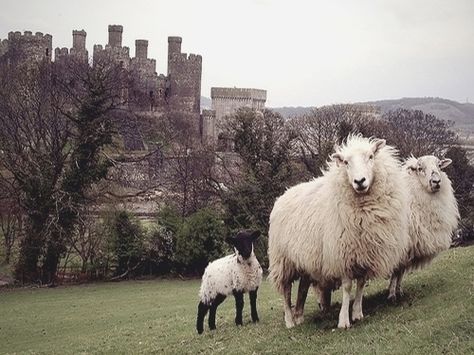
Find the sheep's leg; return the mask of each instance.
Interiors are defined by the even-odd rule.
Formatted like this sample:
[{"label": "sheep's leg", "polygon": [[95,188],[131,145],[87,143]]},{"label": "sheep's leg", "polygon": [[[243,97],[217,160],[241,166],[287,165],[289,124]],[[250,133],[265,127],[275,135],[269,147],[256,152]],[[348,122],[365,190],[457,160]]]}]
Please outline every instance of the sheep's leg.
[{"label": "sheep's leg", "polygon": [[390,283],[389,290],[388,300],[394,302],[398,299],[396,298],[402,296],[401,287],[401,281],[403,277],[405,270],[404,268],[401,268],[394,271],[391,277]]},{"label": "sheep's leg", "polygon": [[236,314],[235,321],[236,325],[243,325],[242,317],[242,313],[244,305],[244,299],[243,292],[234,290],[233,294],[235,298],[236,310]]},{"label": "sheep's leg", "polygon": [[349,311],[349,305],[350,301],[352,284],[352,280],[350,279],[343,279],[342,282],[342,291],[343,293],[341,311],[340,309],[339,317],[338,328],[349,328],[350,326]]},{"label": "sheep's leg", "polygon": [[396,291],[397,298],[401,298],[403,295],[403,291],[401,287],[401,283],[404,275],[405,274],[405,270],[403,269],[402,268],[399,272],[396,282]]},{"label": "sheep's leg", "polygon": [[299,284],[296,305],[294,315],[294,320],[296,325],[302,324],[304,320],[304,307],[307,296],[308,290],[311,283],[309,277],[307,276],[302,276],[300,279]]},{"label": "sheep's leg", "polygon": [[208,321],[210,330],[212,330],[216,329],[215,319],[216,315],[217,308],[225,299],[227,297],[221,294],[218,294],[210,306],[210,312]]},{"label": "sheep's leg", "polygon": [[285,323],[287,328],[291,328],[295,326],[295,323],[293,317],[291,299],[291,293],[292,283],[290,282],[286,284],[285,284],[283,288],[284,303]]},{"label": "sheep's leg", "polygon": [[249,292],[250,303],[251,309],[251,318],[254,323],[259,321],[256,304],[258,287],[254,290]]},{"label": "sheep's leg", "polygon": [[204,319],[210,307],[202,302],[200,302],[198,306],[198,311],[197,318],[196,327],[198,334],[202,334],[204,329]]},{"label": "sheep's leg", "polygon": [[352,320],[355,321],[363,319],[362,303],[363,297],[363,292],[366,282],[365,278],[360,278],[358,279],[357,280],[357,288],[353,305],[352,314]]},{"label": "sheep's leg", "polygon": [[318,285],[317,292],[317,293],[319,297],[319,306],[322,312],[325,312],[329,310],[331,302],[332,290],[332,288],[328,287],[319,287]]}]

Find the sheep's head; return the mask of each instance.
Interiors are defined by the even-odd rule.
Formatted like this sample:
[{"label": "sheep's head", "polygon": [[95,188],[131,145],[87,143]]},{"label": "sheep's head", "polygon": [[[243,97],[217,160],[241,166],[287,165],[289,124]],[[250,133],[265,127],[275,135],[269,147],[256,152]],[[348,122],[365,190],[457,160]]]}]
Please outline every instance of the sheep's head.
[{"label": "sheep's head", "polygon": [[237,235],[226,238],[226,241],[233,246],[237,254],[241,256],[244,259],[248,259],[252,255],[253,249],[253,243],[260,235],[260,231],[243,230],[237,233]]},{"label": "sheep's head", "polygon": [[422,186],[429,192],[434,193],[438,192],[441,188],[443,173],[442,175],[442,170],[451,164],[452,160],[450,159],[441,159],[441,160],[434,156],[430,155],[431,156],[423,156],[418,159],[413,157],[408,159],[405,164],[405,166],[409,174],[417,178]]},{"label": "sheep's head", "polygon": [[371,140],[357,136],[349,138],[345,146],[341,148],[338,148],[337,152],[332,155],[331,159],[336,162],[337,166],[346,169],[348,181],[357,194],[364,194],[368,192],[372,184],[374,177],[374,163],[376,156],[385,145],[386,141],[382,139],[375,139]]}]

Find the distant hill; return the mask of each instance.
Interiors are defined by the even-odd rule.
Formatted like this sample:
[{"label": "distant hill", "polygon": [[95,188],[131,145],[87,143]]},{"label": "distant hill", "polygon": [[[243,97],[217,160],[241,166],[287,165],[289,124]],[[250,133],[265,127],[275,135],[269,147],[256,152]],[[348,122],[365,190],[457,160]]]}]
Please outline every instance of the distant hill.
[{"label": "distant hill", "polygon": [[[468,103],[461,103],[451,100],[439,98],[405,98],[389,100],[383,100],[368,102],[364,102],[364,104],[369,104],[380,107],[383,113],[400,108],[413,109],[420,110],[426,113],[432,114],[441,119],[453,121],[455,129],[467,133],[474,133],[474,104]],[[285,117],[291,117],[301,115],[309,112],[312,107],[279,107],[272,109],[280,113]]]},{"label": "distant hill", "polygon": [[203,96],[201,96],[201,101],[200,105],[201,111],[204,109],[211,109],[211,106],[212,102],[210,98]]}]

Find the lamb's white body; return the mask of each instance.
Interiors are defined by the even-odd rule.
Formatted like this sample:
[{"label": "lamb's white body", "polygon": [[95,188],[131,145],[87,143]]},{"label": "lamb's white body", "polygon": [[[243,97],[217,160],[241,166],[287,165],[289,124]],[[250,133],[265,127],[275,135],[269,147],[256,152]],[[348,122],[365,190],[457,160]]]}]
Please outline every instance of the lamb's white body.
[{"label": "lamb's white body", "polygon": [[218,294],[228,296],[232,294],[234,290],[238,291],[247,292],[255,290],[260,286],[262,279],[262,269],[257,259],[253,253],[248,260],[240,260],[238,254],[232,254],[216,260],[210,263],[205,270],[202,281],[199,293],[199,297],[201,302],[208,304],[217,297]]},{"label": "lamb's white body", "polygon": [[[353,309],[353,319],[362,319],[362,292],[366,279],[378,277],[388,277],[406,253],[408,242],[407,190],[405,178],[395,157],[393,148],[385,146],[376,153],[373,163],[373,181],[368,192],[364,194],[358,194],[347,180],[346,168],[329,163],[329,168],[323,176],[312,181],[300,184],[287,190],[276,202],[270,216],[269,247],[270,278],[279,292],[290,298],[289,304],[285,304],[285,320],[288,328],[302,321],[302,314],[295,314],[291,309],[291,282],[303,274],[318,284],[324,285],[336,280],[342,280],[343,290],[343,303],[339,319],[339,327],[346,328],[350,326],[348,311],[350,292],[353,278],[360,280]],[[344,154],[368,150],[375,142],[359,137],[352,137],[341,151]]]},{"label": "lamb's white body", "polygon": [[[440,160],[433,156],[427,156],[417,159],[413,157],[407,160],[403,167],[403,171],[407,178],[410,198],[409,203],[409,246],[405,261],[392,277],[389,293],[389,298],[394,298],[396,291],[400,292],[400,283],[404,272],[423,267],[441,252],[450,248],[452,234],[458,226],[459,212],[457,203],[451,183],[447,175],[439,169]],[[438,175],[441,180],[439,190],[432,192],[429,185],[430,174],[426,172],[430,167],[437,171],[432,173]]]}]

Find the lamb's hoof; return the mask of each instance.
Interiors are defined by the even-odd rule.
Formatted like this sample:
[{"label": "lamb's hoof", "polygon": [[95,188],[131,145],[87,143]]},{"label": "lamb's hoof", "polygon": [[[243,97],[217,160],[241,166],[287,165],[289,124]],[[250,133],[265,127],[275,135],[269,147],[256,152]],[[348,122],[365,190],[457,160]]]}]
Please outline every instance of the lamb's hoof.
[{"label": "lamb's hoof", "polygon": [[404,295],[404,294],[403,290],[398,290],[396,293],[396,297],[399,299],[401,299]]},{"label": "lamb's hoof", "polygon": [[257,317],[256,317],[252,319],[252,322],[255,323],[259,322],[259,318]]},{"label": "lamb's hoof", "polygon": [[338,324],[338,328],[341,329],[348,329],[352,326],[351,325],[349,320],[340,320]]},{"label": "lamb's hoof", "polygon": [[200,329],[198,328],[197,330],[198,334],[202,334],[204,330],[205,329]]},{"label": "lamb's hoof", "polygon": [[238,326],[242,326],[243,324],[242,320],[235,320],[235,324]]}]

